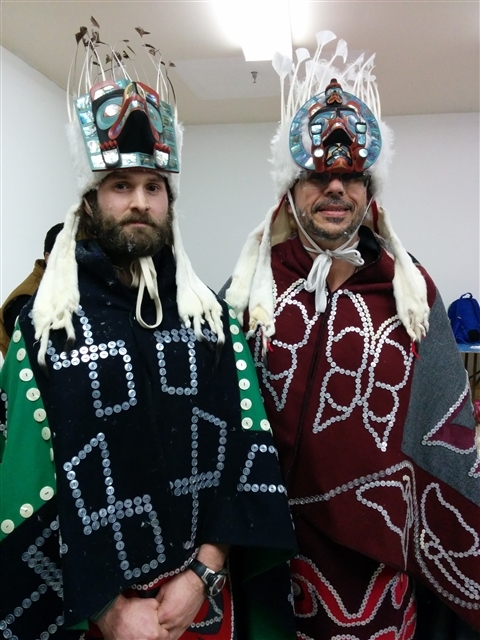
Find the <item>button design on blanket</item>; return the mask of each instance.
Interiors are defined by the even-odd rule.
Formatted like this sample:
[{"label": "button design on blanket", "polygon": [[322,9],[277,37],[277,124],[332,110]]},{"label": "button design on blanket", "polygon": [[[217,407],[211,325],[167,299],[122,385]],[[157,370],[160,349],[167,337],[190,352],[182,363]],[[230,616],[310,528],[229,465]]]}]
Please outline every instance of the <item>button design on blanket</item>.
[{"label": "button design on blanket", "polygon": [[24,518],[28,518],[32,515],[34,510],[32,505],[28,503],[25,503],[25,504],[21,506],[19,511],[21,516]]},{"label": "button design on blanket", "polygon": [[231,308],[229,310],[229,314],[232,319],[235,319],[236,317],[235,311]]},{"label": "button design on blanket", "polygon": [[253,425],[253,421],[252,419],[247,417],[242,419],[242,427],[245,429],[251,429]]},{"label": "button design on blanket", "polygon": [[250,387],[250,383],[248,379],[242,378],[244,379],[240,379],[239,384],[240,389],[245,390],[246,390]]},{"label": "button design on blanket", "polygon": [[26,351],[24,348],[20,348],[17,352],[16,356],[18,361],[21,361],[25,359],[26,355]]},{"label": "button design on blanket", "polygon": [[270,430],[270,424],[268,420],[267,419],[263,419],[260,423],[261,428],[266,431]]},{"label": "button design on blanket", "polygon": [[7,534],[13,531],[14,527],[15,526],[13,521],[9,519],[6,519],[1,523],[0,527],[3,533]]},{"label": "button design on blanket", "polygon": [[27,399],[31,401],[35,401],[39,399],[41,394],[40,395],[40,391],[36,388],[31,388],[27,391],[26,395]]},{"label": "button design on blanket", "polygon": [[18,330],[15,330],[12,336],[12,340],[14,343],[18,343],[20,341],[21,337],[21,331],[17,329]]},{"label": "button design on blanket", "polygon": [[244,348],[242,343],[241,342],[237,342],[233,344],[233,346],[234,350],[238,353],[242,352]]},{"label": "button design on blanket", "polygon": [[40,408],[34,411],[33,418],[34,416],[35,421],[39,422],[43,422],[45,420],[46,416],[46,412],[44,409]]},{"label": "button design on blanket", "polygon": [[54,459],[54,453],[53,448],[50,448],[50,460],[53,461]]},{"label": "button design on blanket", "polygon": [[250,399],[246,398],[242,400],[240,404],[241,404],[241,408],[245,410],[249,410],[252,406],[252,402]]},{"label": "button design on blanket", "polygon": [[236,325],[231,325],[230,328],[230,332],[234,335],[238,335],[240,331],[238,326]]},{"label": "button design on blanket", "polygon": [[49,500],[53,497],[54,493],[54,491],[52,487],[46,486],[41,489],[40,494],[40,498],[45,501]]},{"label": "button design on blanket", "polygon": [[51,437],[51,431],[49,427],[44,427],[41,432],[42,438],[45,440],[49,440]]},{"label": "button design on blanket", "polygon": [[20,371],[19,376],[21,380],[27,382],[33,379],[33,373],[31,369],[25,368]]},{"label": "button design on blanket", "polygon": [[236,363],[236,367],[241,371],[245,370],[247,368],[247,364],[245,360],[238,360]]}]

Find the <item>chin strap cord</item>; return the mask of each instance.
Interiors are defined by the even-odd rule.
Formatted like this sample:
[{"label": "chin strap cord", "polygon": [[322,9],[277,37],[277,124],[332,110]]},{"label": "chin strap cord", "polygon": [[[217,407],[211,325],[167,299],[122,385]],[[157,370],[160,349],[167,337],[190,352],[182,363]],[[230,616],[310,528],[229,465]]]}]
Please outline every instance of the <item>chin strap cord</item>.
[{"label": "chin strap cord", "polygon": [[311,268],[304,288],[309,292],[315,292],[315,304],[317,313],[322,313],[326,310],[327,300],[326,280],[330,270],[333,258],[341,259],[356,266],[360,266],[364,264],[363,258],[357,248],[359,240],[347,248],[347,245],[352,241],[350,239],[340,247],[334,250],[321,250],[305,247],[307,251],[318,254],[313,263]]},{"label": "chin strap cord", "polygon": [[[157,280],[157,276],[153,261],[151,257],[141,257],[131,265],[130,269],[132,276],[132,286],[138,287],[136,306],[136,318],[141,327],[148,329],[153,329],[157,327],[161,324],[163,317],[163,311],[158,291]],[[141,308],[145,287],[146,287],[151,299],[154,301],[156,312],[156,320],[154,324],[150,325],[145,322],[141,315]]]},{"label": "chin strap cord", "polygon": [[288,198],[296,222],[313,247],[303,245],[308,252],[318,254],[313,263],[311,268],[304,288],[309,292],[315,292],[315,304],[317,313],[322,313],[326,310],[327,300],[326,282],[332,263],[332,258],[340,259],[350,263],[355,266],[362,266],[364,261],[360,253],[357,249],[359,242],[358,240],[352,244],[352,238],[358,230],[356,230],[346,242],[336,249],[331,250],[327,249],[323,250],[316,243],[307,233],[300,222],[296,211],[292,196],[290,191],[288,191]]}]

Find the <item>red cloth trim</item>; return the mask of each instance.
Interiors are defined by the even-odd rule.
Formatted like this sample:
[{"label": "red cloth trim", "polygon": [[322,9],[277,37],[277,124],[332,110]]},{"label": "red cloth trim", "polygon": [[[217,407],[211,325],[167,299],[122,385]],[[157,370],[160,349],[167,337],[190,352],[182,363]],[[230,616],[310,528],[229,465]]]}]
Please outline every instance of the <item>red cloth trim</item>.
[{"label": "red cloth trim", "polygon": [[371,204],[372,216],[374,232],[379,235],[380,235],[378,224],[379,213],[378,210],[378,206],[375,200],[372,200]]}]

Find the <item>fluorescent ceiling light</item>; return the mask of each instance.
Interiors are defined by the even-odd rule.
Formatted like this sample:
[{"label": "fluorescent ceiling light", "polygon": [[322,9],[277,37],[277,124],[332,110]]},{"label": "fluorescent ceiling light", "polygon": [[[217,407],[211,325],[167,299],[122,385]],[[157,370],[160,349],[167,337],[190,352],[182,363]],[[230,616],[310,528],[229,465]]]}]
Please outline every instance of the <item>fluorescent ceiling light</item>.
[{"label": "fluorescent ceiling light", "polygon": [[246,61],[271,60],[277,51],[292,57],[292,51],[289,0],[215,0],[214,4],[216,12],[223,29],[232,42],[242,47]]}]

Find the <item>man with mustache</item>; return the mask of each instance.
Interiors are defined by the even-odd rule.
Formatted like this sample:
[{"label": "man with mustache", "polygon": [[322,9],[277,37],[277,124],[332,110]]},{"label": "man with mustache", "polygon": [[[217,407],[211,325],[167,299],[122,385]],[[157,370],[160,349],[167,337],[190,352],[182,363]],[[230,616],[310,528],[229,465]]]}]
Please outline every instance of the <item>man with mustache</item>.
[{"label": "man with mustache", "polygon": [[[369,179],[368,173],[340,173],[305,171],[293,187],[290,200],[286,206],[288,214],[298,219],[298,234],[306,250],[313,256],[317,244],[323,251],[337,249],[347,241],[350,245],[359,240],[358,232],[367,212],[367,190]],[[328,284],[334,291],[356,270],[357,266],[340,258],[333,257],[327,279]]]},{"label": "man with mustache", "polygon": [[[257,385],[252,359],[234,315],[197,277],[184,251],[174,205],[178,195],[182,131],[169,100],[119,67],[95,84],[88,77],[88,93],[75,98],[68,133],[75,166],[79,202],[70,209],[35,298],[21,312],[0,378],[0,423],[8,438],[2,440],[0,520],[1,580],[0,630],[5,638],[45,638],[124,640],[228,640],[239,637],[260,640],[294,638],[286,562],[296,545],[275,449]],[[99,61],[97,37],[83,35],[87,58],[84,69],[92,68],[88,55]]]},{"label": "man with mustache", "polygon": [[91,191],[84,199],[84,213],[80,228],[80,234],[95,238],[102,249],[111,259],[120,276],[128,284],[132,283],[129,268],[132,262],[142,256],[153,255],[166,244],[172,245],[172,227],[173,213],[169,204],[168,184],[163,176],[157,172],[140,168],[133,168],[127,171],[115,171],[105,178],[96,191]]},{"label": "man with mustache", "polygon": [[[273,59],[277,72],[290,81],[279,127],[272,143],[273,176],[278,203],[249,237],[236,266],[226,296],[246,330],[279,454],[300,552],[290,563],[298,639],[307,640],[471,639],[480,637],[472,628],[480,629],[479,583],[480,475],[469,384],[440,296],[428,274],[408,256],[379,204],[392,152],[392,133],[381,120],[372,58],[337,67],[339,56],[348,57],[344,40],[330,62],[322,47],[335,37],[330,31],[317,34],[319,48],[311,60],[304,49],[298,50],[298,66],[280,55]],[[305,77],[299,71],[307,59]]]}]

